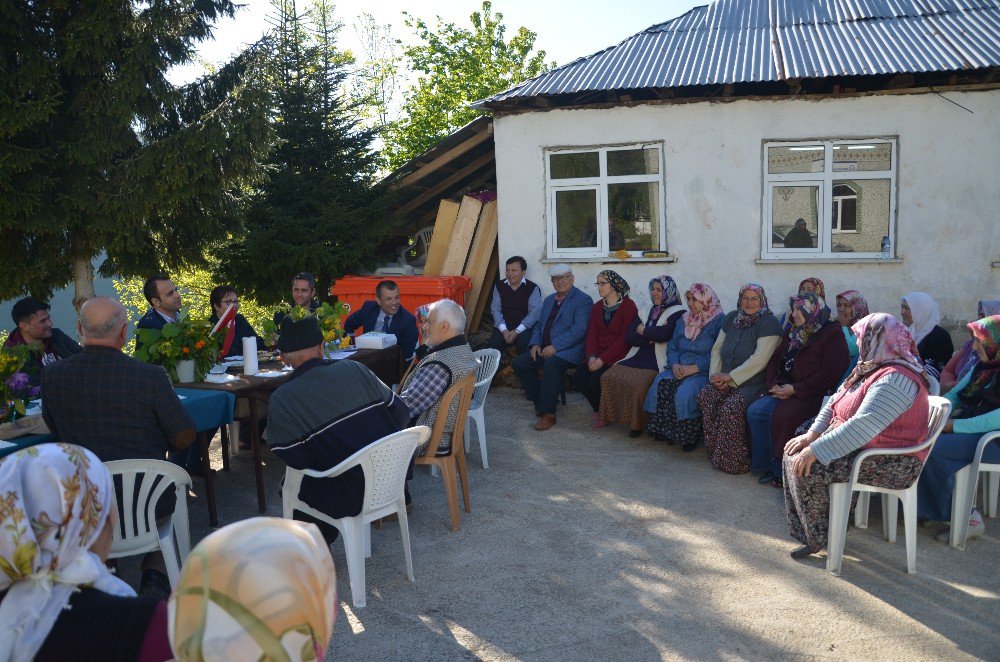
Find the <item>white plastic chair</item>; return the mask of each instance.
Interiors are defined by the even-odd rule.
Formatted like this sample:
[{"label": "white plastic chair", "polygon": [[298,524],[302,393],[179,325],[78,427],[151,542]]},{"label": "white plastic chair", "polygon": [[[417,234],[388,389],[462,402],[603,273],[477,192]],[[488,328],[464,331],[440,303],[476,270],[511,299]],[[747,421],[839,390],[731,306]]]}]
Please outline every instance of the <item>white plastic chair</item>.
[{"label": "white plastic chair", "polygon": [[[120,476],[122,483],[122,511],[115,523],[113,538],[108,558],[117,558],[149,552],[160,549],[163,555],[171,587],[176,587],[181,565],[190,552],[190,536],[187,503],[187,491],[193,482],[187,471],[173,463],[161,460],[145,459],[107,461],[105,465],[113,477]],[[155,508],[160,497],[170,488],[176,491],[176,504],[172,516],[163,525],[157,526]]]},{"label": "white plastic chair", "polygon": [[828,486],[830,496],[827,570],[836,576],[840,575],[852,494],[855,490],[860,492],[856,510],[856,525],[860,528],[867,528],[868,506],[868,495],[873,492],[882,494],[883,528],[886,539],[891,543],[895,543],[897,526],[897,499],[902,501],[907,554],[907,573],[915,572],[917,516],[917,486],[919,474],[908,488],[895,490],[857,482],[862,462],[867,458],[878,455],[903,455],[925,450],[930,453],[950,414],[951,404],[947,399],[936,396],[929,396],[928,434],[926,439],[918,445],[904,448],[878,448],[861,451],[854,460],[850,480],[845,483],[833,483]]},{"label": "white plastic chair", "polygon": [[[413,237],[413,244],[397,249],[397,262],[400,267],[407,266],[421,268],[421,272],[426,261],[434,226],[428,226],[418,231]],[[415,251],[415,257],[409,261],[406,255],[411,251]]]},{"label": "white plastic chair", "polygon": [[981,475],[983,482],[983,500],[985,515],[996,518],[1000,483],[1000,463],[982,463],[982,456],[986,447],[991,443],[1000,439],[1000,431],[993,431],[983,435],[980,439],[971,464],[956,472],[953,492],[950,534],[950,546],[960,549],[965,549],[971,510],[975,502],[976,489]]},{"label": "white plastic chair", "polygon": [[501,354],[498,350],[490,348],[473,352],[479,362],[473,396],[466,421],[464,434],[466,454],[468,453],[471,441],[470,436],[471,427],[470,422],[475,421],[480,448],[482,464],[484,468],[489,468],[485,430],[484,409],[485,402],[491,382],[499,366]]},{"label": "white plastic chair", "polygon": [[[353,607],[360,608],[366,607],[365,560],[371,556],[370,529],[371,522],[394,513],[398,515],[400,525],[408,578],[412,582],[414,578],[404,493],[406,472],[416,448],[430,437],[431,429],[425,426],[417,426],[386,436],[360,450],[336,466],[326,471],[298,470],[287,466],[283,490],[283,518],[292,519],[295,510],[305,513],[338,529],[344,541]],[[302,502],[298,496],[303,476],[318,478],[333,478],[357,466],[362,466],[365,482],[365,493],[361,512],[357,516],[334,519]]]},{"label": "white plastic chair", "polygon": [[928,373],[926,376],[928,380],[929,384],[928,389],[928,394],[931,396],[940,396],[940,384],[939,380],[932,375]]}]

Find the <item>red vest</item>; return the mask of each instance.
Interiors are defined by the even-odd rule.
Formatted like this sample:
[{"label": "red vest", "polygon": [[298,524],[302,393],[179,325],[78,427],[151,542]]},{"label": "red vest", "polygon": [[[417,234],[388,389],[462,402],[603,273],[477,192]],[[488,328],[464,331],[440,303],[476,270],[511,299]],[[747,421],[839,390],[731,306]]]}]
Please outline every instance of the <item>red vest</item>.
[{"label": "red vest", "polygon": [[[840,391],[833,398],[833,416],[829,429],[831,430],[842,424],[856,413],[870,388],[880,377],[894,373],[902,373],[916,382],[918,387],[918,393],[913,404],[884,430],[867,444],[863,448],[899,448],[913,446],[923,442],[927,437],[929,405],[927,389],[923,381],[915,372],[896,365],[889,365],[873,372],[855,391]],[[926,449],[911,455],[923,461],[928,453]]]}]

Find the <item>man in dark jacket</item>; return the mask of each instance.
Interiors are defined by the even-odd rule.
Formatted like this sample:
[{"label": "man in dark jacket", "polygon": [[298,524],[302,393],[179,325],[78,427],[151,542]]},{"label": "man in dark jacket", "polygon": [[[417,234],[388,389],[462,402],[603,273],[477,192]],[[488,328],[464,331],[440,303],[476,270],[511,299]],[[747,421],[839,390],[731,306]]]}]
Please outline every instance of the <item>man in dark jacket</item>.
[{"label": "man in dark jacket", "polygon": [[163,274],[156,274],[145,281],[143,289],[144,296],[151,307],[137,323],[136,327],[160,330],[168,323],[178,322],[182,303],[181,296],[176,287],[169,277]]},{"label": "man in dark jacket", "polygon": [[[316,292],[315,287],[315,277],[310,272],[301,272],[292,278],[292,301],[291,305],[306,308],[311,312],[315,311],[321,305],[319,301],[315,296]],[[285,310],[279,310],[274,313],[273,319],[274,323],[279,326],[286,315]]]},{"label": "man in dark jacket", "polygon": [[60,329],[53,327],[49,312],[50,305],[33,297],[27,297],[15,303],[12,309],[12,317],[16,328],[8,335],[2,346],[9,348],[20,345],[35,345],[39,351],[32,354],[30,359],[24,370],[29,377],[29,384],[33,387],[39,386],[42,367],[82,351],[82,347]]},{"label": "man in dark jacket", "polygon": [[417,342],[417,329],[415,317],[401,305],[398,284],[389,280],[383,280],[376,286],[375,301],[366,301],[359,310],[354,312],[345,319],[344,328],[347,333],[353,333],[361,326],[365,332],[382,332],[395,335],[404,357],[408,361],[414,356]]},{"label": "man in dark jacket", "polygon": [[[350,359],[333,362],[323,360],[323,338],[315,316],[296,321],[286,317],[282,322],[279,344],[283,360],[295,369],[291,379],[275,390],[270,399],[268,440],[271,450],[291,467],[297,469],[327,470],[335,466],[369,444],[406,427],[410,415],[405,403],[363,365]],[[303,502],[335,519],[358,515],[363,504],[365,482],[362,468],[356,467],[335,478],[304,477],[298,495]],[[328,541],[332,542],[338,534],[333,527],[317,522]],[[313,522],[309,516],[296,512],[295,518]]]},{"label": "man in dark jacket", "polygon": [[807,228],[806,219],[800,218],[796,220],[794,227],[784,236],[784,248],[815,248],[812,236]]}]

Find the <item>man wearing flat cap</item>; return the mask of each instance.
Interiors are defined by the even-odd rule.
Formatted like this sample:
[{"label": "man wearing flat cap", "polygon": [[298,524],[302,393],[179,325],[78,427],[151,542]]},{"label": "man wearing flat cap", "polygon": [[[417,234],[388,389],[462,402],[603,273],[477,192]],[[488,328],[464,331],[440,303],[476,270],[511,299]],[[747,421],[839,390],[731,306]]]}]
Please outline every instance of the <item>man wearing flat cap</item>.
[{"label": "man wearing flat cap", "polygon": [[[511,364],[525,390],[527,397],[534,402],[538,422],[534,426],[536,430],[548,430],[557,423],[555,414],[558,395],[563,388],[566,370],[579,364],[583,358],[588,321],[593,302],[589,296],[574,286],[574,278],[571,267],[565,263],[551,266],[549,272],[554,292],[544,300],[538,321],[533,330],[528,353],[517,356]],[[539,368],[542,372],[541,380],[537,375]]]},{"label": "man wearing flat cap", "polygon": [[[272,451],[293,468],[323,471],[335,466],[369,444],[406,427],[410,416],[407,406],[365,366],[353,360],[327,361],[323,359],[323,339],[316,317],[310,316],[297,321],[288,316],[282,320],[278,345],[283,361],[294,369],[291,379],[276,389],[270,399],[268,440]],[[360,514],[364,496],[364,476],[361,467],[356,467],[335,478],[303,478],[298,496],[303,502],[335,519]],[[322,523],[320,527],[329,543],[337,537],[336,529]],[[314,521],[306,515],[296,512],[295,519]]]}]

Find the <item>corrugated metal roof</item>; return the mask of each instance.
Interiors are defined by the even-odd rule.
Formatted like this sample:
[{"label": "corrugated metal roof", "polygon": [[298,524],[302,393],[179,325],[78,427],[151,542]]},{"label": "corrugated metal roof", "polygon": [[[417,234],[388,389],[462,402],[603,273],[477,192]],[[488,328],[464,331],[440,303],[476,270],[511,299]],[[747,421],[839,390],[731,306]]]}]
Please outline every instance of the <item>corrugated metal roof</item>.
[{"label": "corrugated metal roof", "polygon": [[1000,66],[1000,0],[719,0],[713,4],[696,8],[673,20],[653,26],[603,51],[578,59],[476,104],[480,106],[509,99],[598,91],[777,81],[794,78],[936,72]]}]

